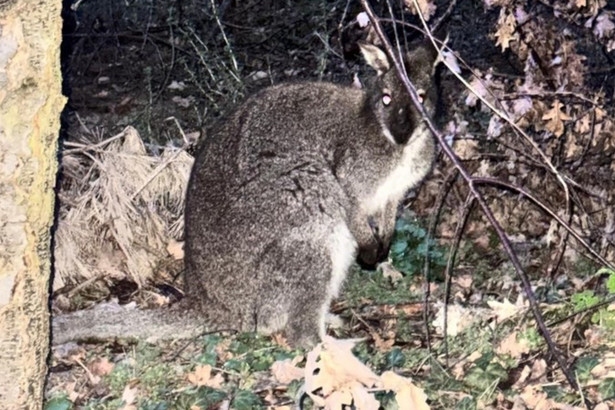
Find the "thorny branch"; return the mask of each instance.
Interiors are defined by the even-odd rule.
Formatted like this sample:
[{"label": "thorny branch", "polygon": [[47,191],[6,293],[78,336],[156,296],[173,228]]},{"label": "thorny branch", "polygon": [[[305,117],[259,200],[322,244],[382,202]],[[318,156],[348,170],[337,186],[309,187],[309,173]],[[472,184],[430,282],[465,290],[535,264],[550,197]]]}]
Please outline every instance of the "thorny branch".
[{"label": "thorny branch", "polygon": [[[393,63],[400,79],[404,85],[412,100],[414,105],[421,115],[425,124],[435,137],[442,149],[466,182],[470,191],[471,195],[481,208],[484,214],[496,232],[522,284],[528,300],[530,307],[539,329],[551,353],[558,363],[569,384],[573,389],[578,390],[579,386],[568,366],[566,360],[558,350],[546,326],[528,277],[524,271],[506,233],[494,215],[482,194],[478,189],[479,184],[474,176],[469,174],[443,136],[429,117],[421,103],[414,85],[408,78],[396,53],[383,31],[378,18],[374,13],[367,0],[361,0],[362,6],[369,18],[378,36],[381,40],[387,54]],[[563,177],[551,163],[549,159],[543,157],[566,192],[566,197],[569,198],[569,192],[568,187]],[[512,122],[507,115],[499,110],[491,104],[487,104],[490,108],[508,122]],[[512,123],[511,125],[525,137],[532,146],[537,147],[530,137]],[[420,17],[426,31],[430,32],[419,11]],[[414,0],[416,9],[420,10],[419,4]],[[429,33],[430,38],[435,46],[433,36]],[[538,149],[538,153],[544,154]],[[461,77],[461,81],[466,82]]]}]

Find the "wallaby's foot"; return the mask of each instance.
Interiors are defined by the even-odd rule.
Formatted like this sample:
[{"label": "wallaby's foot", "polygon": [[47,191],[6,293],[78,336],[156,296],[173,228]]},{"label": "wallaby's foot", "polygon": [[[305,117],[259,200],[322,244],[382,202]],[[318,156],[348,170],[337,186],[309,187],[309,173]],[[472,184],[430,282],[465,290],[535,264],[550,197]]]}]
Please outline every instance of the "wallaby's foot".
[{"label": "wallaby's foot", "polygon": [[313,314],[318,312],[321,308],[313,306],[306,306],[306,310],[303,311],[303,314],[296,315],[291,318],[287,326],[285,334],[289,345],[304,348],[311,348],[321,341],[322,336],[324,336],[324,326],[320,323],[321,319],[319,314]]}]

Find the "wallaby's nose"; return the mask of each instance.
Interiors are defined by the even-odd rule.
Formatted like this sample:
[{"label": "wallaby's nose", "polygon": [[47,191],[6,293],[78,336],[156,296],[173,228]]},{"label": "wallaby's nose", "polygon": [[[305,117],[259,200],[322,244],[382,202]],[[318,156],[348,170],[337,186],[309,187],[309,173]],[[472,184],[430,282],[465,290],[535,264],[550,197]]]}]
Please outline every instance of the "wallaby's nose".
[{"label": "wallaby's nose", "polygon": [[378,264],[386,259],[388,255],[389,249],[389,245],[379,242],[378,246],[368,247],[361,248],[358,250],[357,261],[359,265],[362,269],[371,270],[375,270]]}]

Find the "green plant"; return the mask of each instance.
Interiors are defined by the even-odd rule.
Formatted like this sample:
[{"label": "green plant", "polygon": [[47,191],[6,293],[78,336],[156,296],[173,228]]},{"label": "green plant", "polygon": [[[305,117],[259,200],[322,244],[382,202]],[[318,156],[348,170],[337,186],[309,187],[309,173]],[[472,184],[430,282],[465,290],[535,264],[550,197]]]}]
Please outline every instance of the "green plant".
[{"label": "green plant", "polygon": [[[578,311],[590,308],[596,305],[607,301],[615,296],[615,271],[609,268],[601,268],[596,272],[594,276],[598,276],[608,274],[606,284],[607,296],[597,295],[591,290],[586,290],[582,292],[571,295],[571,301],[575,310]],[[609,330],[615,330],[615,311],[609,310],[607,306],[598,308],[591,316],[591,322]]]},{"label": "green plant", "polygon": [[390,258],[394,266],[406,275],[413,275],[421,271],[424,264],[425,257],[429,257],[435,273],[441,272],[447,263],[446,256],[443,247],[439,245],[432,239],[427,239],[427,231],[412,213],[406,212],[403,216],[396,221],[395,232],[391,241],[390,252]]}]

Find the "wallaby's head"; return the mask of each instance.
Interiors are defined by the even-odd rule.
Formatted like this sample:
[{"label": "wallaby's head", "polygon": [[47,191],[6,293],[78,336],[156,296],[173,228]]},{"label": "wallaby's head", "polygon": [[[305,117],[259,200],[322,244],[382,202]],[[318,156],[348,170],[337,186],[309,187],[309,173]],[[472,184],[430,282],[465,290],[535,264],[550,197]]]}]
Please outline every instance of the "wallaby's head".
[{"label": "wallaby's head", "polygon": [[[382,128],[384,135],[392,142],[398,144],[405,144],[408,140],[421,119],[419,112],[415,109],[406,89],[395,71],[395,67],[384,51],[373,45],[362,43],[360,49],[367,63],[376,70],[377,75],[367,87],[368,103],[377,120]],[[414,83],[425,108],[430,115],[434,113],[437,102],[437,92],[434,80],[434,64],[437,54],[431,44],[422,44],[405,54],[403,64],[410,80]]]}]

